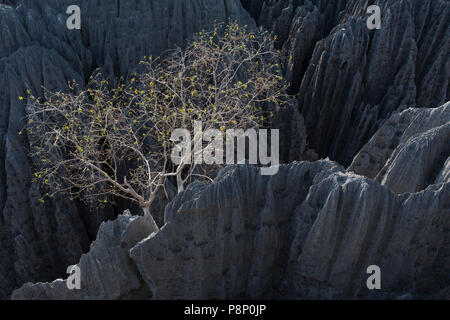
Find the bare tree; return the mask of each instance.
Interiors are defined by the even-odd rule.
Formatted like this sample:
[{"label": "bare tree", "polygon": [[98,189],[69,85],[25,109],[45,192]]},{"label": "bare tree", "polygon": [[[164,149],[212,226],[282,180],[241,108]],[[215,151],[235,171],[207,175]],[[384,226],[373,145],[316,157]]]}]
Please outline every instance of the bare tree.
[{"label": "bare tree", "polygon": [[[125,83],[112,89],[107,80],[102,80],[97,76],[92,76],[85,90],[70,82],[68,92],[50,92],[44,89],[44,95],[41,100],[30,95],[28,106],[28,123],[26,127],[37,169],[35,176],[50,197],[60,193],[84,199],[101,199],[106,202],[112,197],[120,197],[136,202],[148,215],[150,206],[155,199],[158,191],[165,188],[166,178],[175,177],[179,192],[184,190],[184,182],[193,179],[208,179],[208,172],[201,171],[193,160],[184,158],[176,165],[170,160],[175,143],[171,137],[176,128],[185,128],[194,133],[194,123],[200,120],[204,129],[213,128],[223,131],[227,128],[257,128],[270,119],[272,113],[264,108],[268,103],[275,108],[285,104],[286,85],[280,75],[279,52],[273,49],[273,40],[268,33],[255,34],[233,23],[224,27],[216,26],[212,32],[202,32],[195,36],[185,49],[178,48],[155,59],[145,57],[141,64],[143,70]],[[205,144],[195,133],[192,145],[199,142]]]}]

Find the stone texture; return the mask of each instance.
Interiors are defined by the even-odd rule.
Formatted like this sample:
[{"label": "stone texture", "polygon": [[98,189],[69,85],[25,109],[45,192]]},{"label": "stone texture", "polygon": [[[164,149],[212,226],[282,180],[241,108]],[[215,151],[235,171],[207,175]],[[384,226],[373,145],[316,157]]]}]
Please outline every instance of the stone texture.
[{"label": "stone texture", "polygon": [[[382,9],[382,29],[370,31],[366,26],[366,0],[203,0],[135,1],[103,0],[82,2],[82,31],[69,31],[65,26],[65,10],[71,0],[0,0],[0,298],[8,298],[15,287],[14,299],[237,298],[449,298],[450,278],[449,105],[450,2],[446,0],[374,0]],[[350,165],[348,170],[329,160],[295,163],[281,167],[278,176],[262,177],[255,168],[242,167],[226,168],[211,185],[195,184],[167,205],[164,219],[158,211],[154,218],[162,228],[155,234],[144,218],[120,216],[115,221],[103,224],[89,253],[79,257],[88,250],[101,222],[113,218],[128,204],[122,202],[118,208],[96,209],[62,198],[39,203],[40,192],[32,182],[32,159],[28,158],[26,137],[18,134],[23,126],[25,101],[17,100],[29,88],[38,96],[42,85],[57,90],[73,79],[83,84],[97,67],[114,82],[121,77],[127,79],[143,56],[156,55],[174,45],[181,45],[192,33],[229,18],[251,26],[257,24],[274,32],[278,37],[276,47],[286,51],[285,74],[291,85],[290,92],[297,95],[297,111],[278,113],[274,125],[282,131],[281,158],[286,162],[329,157],[345,166]],[[63,280],[33,285],[29,281],[49,281],[65,275],[66,267],[78,261],[84,272],[85,290],[69,293]],[[382,269],[382,291],[367,291],[365,267],[377,263]]]},{"label": "stone texture", "polygon": [[0,298],[7,298],[13,289],[29,281],[46,281],[65,274],[66,266],[75,263],[83,252],[88,251],[90,242],[94,240],[100,223],[117,215],[120,209],[129,205],[123,202],[119,208],[107,207],[103,210],[91,207],[63,198],[49,200],[42,204],[38,201],[41,197],[39,190],[32,182],[32,159],[28,158],[27,137],[18,135],[24,124],[24,106],[27,101],[20,101],[18,96],[26,96],[26,90],[30,89],[37,97],[41,92],[41,85],[53,90],[63,90],[67,82],[74,79],[82,86],[96,68],[100,67],[104,75],[114,81],[121,77],[127,79],[143,56],[157,55],[173,45],[180,45],[195,32],[211,27],[215,21],[222,22],[231,17],[243,24],[253,24],[251,19],[237,0],[216,1],[211,0],[130,1],[110,0],[80,2],[82,17],[82,30],[70,30],[66,29],[66,8],[74,2],[67,0],[20,0],[16,1],[0,1],[0,218]]},{"label": "stone texture", "polygon": [[116,220],[103,223],[100,227],[97,238],[91,245],[89,253],[82,255],[78,265],[81,276],[81,290],[68,290],[65,280],[59,279],[50,283],[26,284],[12,294],[12,299],[62,300],[69,299],[112,299],[149,298],[151,293],[140,277],[133,262],[128,255],[128,250],[141,240],[156,231],[153,219],[149,216],[131,216],[129,212],[119,216]]},{"label": "stone texture", "polygon": [[[117,242],[97,240],[89,256],[95,258],[100,269],[110,265],[115,272],[108,277],[91,278],[94,283],[114,277],[103,284],[107,287],[125,273],[132,279],[139,273],[151,293],[153,299],[224,299],[253,298],[288,299],[372,298],[399,299],[448,297],[450,256],[450,183],[432,185],[422,192],[397,195],[375,181],[352,173],[345,173],[342,167],[328,160],[312,162],[298,162],[282,167],[276,176],[261,176],[258,169],[245,166],[225,168],[213,184],[194,184],[168,204],[165,213],[165,225],[156,234],[147,229],[140,234],[150,234],[134,245],[130,241],[129,254],[137,268],[126,269],[103,253],[117,250]],[[28,285],[14,291],[13,298],[66,297],[61,288],[47,284]],[[371,265],[380,265],[382,290],[369,291],[366,286],[366,268]],[[78,298],[102,297],[111,299],[110,291],[93,287],[98,291],[80,290]],[[105,233],[121,234],[119,229],[101,227],[99,238],[111,239]],[[134,298],[149,298],[141,294]]]},{"label": "stone texture", "polygon": [[[279,174],[269,178],[259,176],[257,169],[241,168],[226,171],[213,185],[194,187],[185,194],[181,195],[166,207],[166,225],[156,235],[141,242],[131,249],[131,255],[144,279],[151,286],[155,299],[180,298],[188,299],[223,298],[310,298],[377,297],[392,298],[411,291],[416,297],[449,284],[449,266],[450,187],[448,183],[431,187],[422,193],[397,196],[376,182],[360,176],[342,173],[338,166],[326,161],[311,163],[303,162],[280,168]],[[366,268],[374,264],[380,266],[382,271],[382,290],[377,292],[368,291]]]},{"label": "stone texture", "polygon": [[[339,170],[337,165],[327,162],[298,164],[280,168],[280,172],[274,177],[261,176],[258,170],[244,167],[225,170],[215,184],[207,186],[198,184],[176,198],[167,206],[165,214],[166,224],[154,237],[142,241],[131,250],[130,254],[147,284],[150,284],[155,299],[219,299],[245,297],[255,298],[270,295],[276,297],[278,285],[282,279],[287,260],[289,245],[292,241],[291,231],[294,212],[307,195],[310,186],[330,174]],[[301,229],[308,230],[313,220],[309,219]]]},{"label": "stone texture", "polygon": [[431,184],[449,182],[450,142],[450,102],[438,108],[430,109],[426,108],[422,109],[411,108],[395,114],[385,122],[365,146],[361,150],[353,161],[348,170],[375,179],[396,193],[413,192],[421,191]]},{"label": "stone texture", "polygon": [[286,76],[292,84],[291,93],[298,94],[299,107],[305,120],[310,147],[316,150],[320,157],[329,157],[344,165],[349,165],[353,158],[379,127],[394,112],[409,107],[437,107],[450,100],[449,81],[450,74],[449,43],[450,2],[443,0],[381,0],[369,2],[381,6],[382,21],[380,30],[369,30],[366,26],[368,1],[364,0],[338,0],[334,1],[318,0],[301,1],[285,0],[242,0],[243,4],[260,24],[274,31],[278,37],[278,46],[287,52]]},{"label": "stone texture", "polygon": [[[433,185],[421,193],[406,194],[398,196],[377,183],[362,177],[347,175],[332,176],[310,191],[311,196],[304,205],[310,213],[318,215],[304,242],[295,240],[290,259],[292,261],[286,286],[292,285],[297,297],[318,298],[383,298],[392,299],[409,292],[416,298],[436,294],[449,283],[450,262],[449,258],[450,184]],[[381,269],[381,290],[368,290],[366,286],[367,275],[366,270],[369,265],[378,265]]]}]

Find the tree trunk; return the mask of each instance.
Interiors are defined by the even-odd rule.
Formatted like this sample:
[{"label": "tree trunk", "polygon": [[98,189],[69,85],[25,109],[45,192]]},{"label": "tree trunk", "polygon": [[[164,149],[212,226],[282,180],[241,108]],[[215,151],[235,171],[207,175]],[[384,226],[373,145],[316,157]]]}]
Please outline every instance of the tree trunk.
[{"label": "tree trunk", "polygon": [[176,178],[177,180],[177,192],[180,193],[184,191],[184,182],[182,178],[182,169],[181,172],[177,174]]},{"label": "tree trunk", "polygon": [[158,232],[159,230],[159,228],[153,218],[148,207],[142,207],[143,213],[144,211],[144,216],[148,217],[150,220],[150,222],[155,231],[153,232]]}]

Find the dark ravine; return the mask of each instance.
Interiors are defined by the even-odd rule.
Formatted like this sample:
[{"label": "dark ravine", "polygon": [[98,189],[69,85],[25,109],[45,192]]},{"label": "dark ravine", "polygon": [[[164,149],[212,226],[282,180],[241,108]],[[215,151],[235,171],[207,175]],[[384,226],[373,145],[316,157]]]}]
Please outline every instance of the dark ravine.
[{"label": "dark ravine", "polygon": [[[72,0],[0,0],[0,299],[41,299],[293,298],[450,298],[450,89],[450,0],[369,0],[382,8],[382,29],[367,30],[366,0],[255,0],[81,1],[82,31],[69,31],[65,25],[65,10]],[[154,234],[145,218],[115,214],[127,207],[97,209],[63,198],[39,202],[42,195],[32,180],[32,162],[27,153],[28,138],[18,133],[23,127],[25,102],[18,99],[29,89],[39,96],[42,85],[53,90],[64,90],[66,82],[76,79],[82,86],[97,67],[114,82],[120,77],[127,79],[143,56],[157,55],[175,45],[180,45],[194,33],[231,18],[252,28],[259,26],[272,30],[278,37],[277,46],[287,52],[285,76],[291,83],[290,93],[298,95],[293,112],[280,112],[273,125],[281,131],[281,157],[286,164],[275,177],[262,177],[254,167],[227,167],[211,185],[194,185],[174,199],[156,214],[162,230]],[[379,264],[383,271],[383,290],[376,293],[367,291],[365,267]],[[82,291],[68,291],[63,280],[67,266],[76,263],[82,268]],[[292,162],[296,160],[313,160],[319,157],[332,159],[308,162]]]}]

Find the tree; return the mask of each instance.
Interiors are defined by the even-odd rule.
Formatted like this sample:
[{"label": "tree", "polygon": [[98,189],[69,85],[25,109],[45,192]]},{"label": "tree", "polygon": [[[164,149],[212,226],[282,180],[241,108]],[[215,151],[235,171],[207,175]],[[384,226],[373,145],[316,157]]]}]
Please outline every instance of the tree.
[{"label": "tree", "polygon": [[[177,142],[170,138],[177,128],[185,128],[193,133],[195,121],[200,121],[205,129],[214,128],[223,131],[227,128],[256,128],[268,121],[276,108],[284,105],[286,85],[280,75],[280,52],[273,49],[273,40],[268,33],[255,34],[233,23],[223,27],[217,25],[212,32],[202,32],[195,36],[185,49],[177,48],[155,59],[145,57],[141,64],[142,70],[129,79],[127,83],[112,88],[107,80],[101,80],[101,75],[92,76],[84,89],[75,83],[69,83],[67,92],[50,92],[44,89],[43,97],[39,99],[30,94],[27,107],[28,121],[26,128],[37,170],[35,176],[50,197],[60,193],[88,200],[100,199],[106,203],[110,197],[121,197],[135,202],[147,213],[159,190],[166,188],[166,180],[172,177],[176,180],[179,193],[184,190],[184,183],[193,179],[208,179],[212,169],[201,167],[188,159],[182,159],[176,166],[171,160],[171,154]],[[206,143],[195,136],[191,143]]]}]

